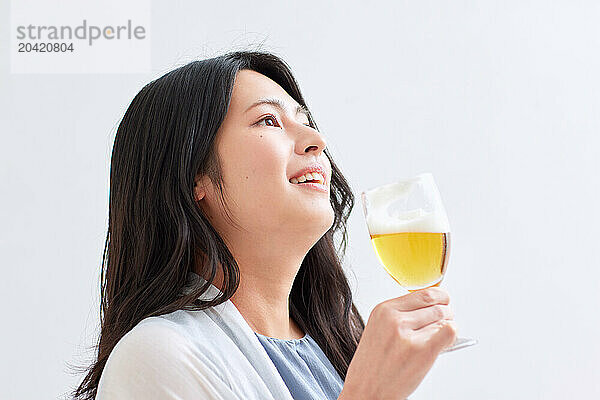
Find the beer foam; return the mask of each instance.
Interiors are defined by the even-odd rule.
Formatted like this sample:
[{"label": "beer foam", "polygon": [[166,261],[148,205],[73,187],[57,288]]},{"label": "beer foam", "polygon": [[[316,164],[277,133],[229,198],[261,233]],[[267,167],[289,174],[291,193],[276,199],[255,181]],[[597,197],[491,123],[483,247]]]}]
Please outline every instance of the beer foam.
[{"label": "beer foam", "polygon": [[[425,232],[446,233],[450,231],[449,224],[441,199],[439,192],[430,173],[422,173],[413,178],[377,187],[363,192],[363,208],[367,204],[367,210],[363,209],[366,215],[366,220],[370,235],[406,232]],[[395,203],[403,204],[403,210],[390,210],[390,206]],[[418,205],[413,208],[410,207],[411,201]],[[427,184],[427,191],[423,190],[423,183]]]}]

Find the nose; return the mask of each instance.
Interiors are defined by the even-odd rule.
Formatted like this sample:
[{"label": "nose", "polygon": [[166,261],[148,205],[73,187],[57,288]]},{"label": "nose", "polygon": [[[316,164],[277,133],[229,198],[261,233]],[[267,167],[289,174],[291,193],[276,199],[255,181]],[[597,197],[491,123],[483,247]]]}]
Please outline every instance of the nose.
[{"label": "nose", "polygon": [[303,125],[299,130],[298,138],[296,144],[296,153],[303,155],[310,152],[314,152],[314,155],[318,157],[325,149],[327,145],[326,141],[322,134],[313,128]]}]

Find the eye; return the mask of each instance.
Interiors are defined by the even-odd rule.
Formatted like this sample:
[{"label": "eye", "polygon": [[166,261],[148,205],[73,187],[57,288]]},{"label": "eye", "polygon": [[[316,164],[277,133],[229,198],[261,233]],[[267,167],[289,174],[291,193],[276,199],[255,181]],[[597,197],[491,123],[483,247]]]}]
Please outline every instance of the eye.
[{"label": "eye", "polygon": [[[280,126],[276,118],[272,115],[267,115],[258,121],[256,124],[260,126],[263,121],[265,122],[265,126],[275,126],[279,127]],[[267,121],[272,121],[273,124],[268,124]]]},{"label": "eye", "polygon": [[[275,116],[271,115],[267,115],[255,123],[255,125],[262,125],[262,122],[264,122],[264,126],[267,126],[280,127],[280,125]],[[313,125],[310,122],[302,124],[304,125],[311,128],[315,129]],[[270,123],[266,122],[268,121],[272,121]]]}]

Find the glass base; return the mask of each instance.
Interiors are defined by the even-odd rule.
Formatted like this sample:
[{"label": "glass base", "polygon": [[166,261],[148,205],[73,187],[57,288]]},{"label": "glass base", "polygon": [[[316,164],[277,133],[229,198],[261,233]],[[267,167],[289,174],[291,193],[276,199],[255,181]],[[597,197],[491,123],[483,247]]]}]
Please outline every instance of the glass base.
[{"label": "glass base", "polygon": [[440,354],[450,352],[464,348],[472,346],[478,343],[478,340],[473,338],[460,338],[460,337],[456,339],[454,343],[440,352]]}]

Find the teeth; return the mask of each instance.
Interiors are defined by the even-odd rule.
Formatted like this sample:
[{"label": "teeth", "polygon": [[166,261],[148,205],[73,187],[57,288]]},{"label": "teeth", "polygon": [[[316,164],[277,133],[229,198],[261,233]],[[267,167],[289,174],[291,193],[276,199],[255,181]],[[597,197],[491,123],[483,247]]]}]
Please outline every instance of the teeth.
[{"label": "teeth", "polygon": [[316,172],[311,172],[313,173],[307,173],[301,176],[292,178],[290,180],[291,183],[295,184],[304,182],[308,180],[314,180],[319,181],[320,184],[324,184],[324,178],[320,173]]},{"label": "teeth", "polygon": [[317,180],[321,183],[325,182],[323,177],[320,173],[316,172],[312,172],[313,180]]}]

